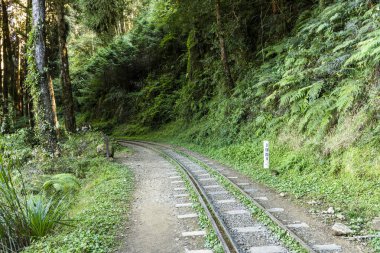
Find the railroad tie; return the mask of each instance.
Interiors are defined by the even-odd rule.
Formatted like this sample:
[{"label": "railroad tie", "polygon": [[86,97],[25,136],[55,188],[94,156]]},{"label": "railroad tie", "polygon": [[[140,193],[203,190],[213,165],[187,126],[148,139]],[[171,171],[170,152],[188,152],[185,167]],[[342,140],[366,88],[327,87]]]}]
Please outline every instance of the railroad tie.
[{"label": "railroad tie", "polygon": [[200,231],[194,231],[186,232],[182,232],[182,237],[188,237],[201,236],[205,236],[206,234],[206,232],[202,230]]},{"label": "railroad tie", "polygon": [[262,246],[260,247],[253,247],[250,249],[250,253],[284,253],[288,251],[284,248],[280,246]]}]

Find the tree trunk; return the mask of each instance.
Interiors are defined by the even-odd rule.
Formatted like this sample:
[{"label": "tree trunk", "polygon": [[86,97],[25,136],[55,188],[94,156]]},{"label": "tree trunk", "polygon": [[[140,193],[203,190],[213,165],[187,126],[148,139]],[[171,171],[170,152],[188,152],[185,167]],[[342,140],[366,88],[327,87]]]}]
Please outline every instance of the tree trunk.
[{"label": "tree trunk", "polygon": [[[53,81],[51,75],[48,75],[49,91],[49,93],[51,98],[52,110],[54,121],[54,125],[57,130],[59,129],[59,125],[57,113],[57,108],[56,104],[54,88]],[[57,133],[58,135],[58,132]]]},{"label": "tree trunk", "polygon": [[272,0],[272,4],[271,2],[272,6],[272,14],[276,14],[278,11],[278,6],[276,0]]},{"label": "tree trunk", "polygon": [[[33,106],[33,101],[31,93],[31,89],[26,84],[24,87],[24,96],[25,103],[24,101],[25,107],[25,116],[28,117],[29,121],[29,126],[34,129],[35,123],[34,119]],[[26,28],[26,32],[27,36],[29,37],[32,27],[32,19],[31,14],[32,4],[32,0],[28,0],[27,3],[27,9]],[[29,61],[25,60],[24,64],[25,74],[24,72],[25,78],[28,74],[28,62]],[[24,55],[26,55],[27,51],[27,47],[25,47],[25,50]]]},{"label": "tree trunk", "polygon": [[38,91],[37,97],[34,102],[36,104],[38,117],[37,123],[41,134],[41,139],[46,150],[53,154],[57,149],[57,136],[54,121],[54,115],[52,105],[52,99],[49,87],[49,82],[47,73],[45,35],[45,0],[33,0],[32,3],[33,25],[33,34],[35,65],[38,76],[38,82],[35,87]]},{"label": "tree trunk", "polygon": [[61,78],[62,94],[63,102],[65,127],[68,132],[74,133],[76,130],[76,124],[74,106],[74,102],[73,98],[71,81],[70,77],[68,56],[67,43],[67,28],[65,20],[65,2],[66,1],[62,0],[58,2],[57,11],[58,26],[59,40],[60,55],[61,65]]},{"label": "tree trunk", "polygon": [[[22,71],[23,73],[22,66],[22,40],[17,36],[16,42],[17,48],[15,46],[15,58],[17,58],[17,67],[17,73],[15,81],[15,86],[13,98],[14,102],[14,106],[16,113],[16,117],[21,117],[23,114],[23,103],[22,96],[23,98],[22,91]],[[17,51],[17,56],[16,54]]]},{"label": "tree trunk", "polygon": [[219,41],[220,50],[221,56],[221,60],[222,62],[225,75],[227,84],[227,88],[229,91],[233,89],[235,85],[232,76],[230,68],[228,61],[228,54],[226,48],[222,22],[221,7],[220,0],[215,0],[215,8],[216,16],[217,26]]},{"label": "tree trunk", "polygon": [[[2,89],[3,85],[3,74],[2,76],[3,70],[3,59],[2,55],[3,57],[2,48],[2,38],[0,35],[0,101],[2,104],[2,98],[3,90]],[[0,27],[2,27],[2,21],[0,18]],[[0,117],[0,126],[1,124],[2,120]],[[0,109],[2,109],[1,107]]]},{"label": "tree trunk", "polygon": [[1,0],[1,6],[3,15],[2,16],[2,21],[3,43],[3,60],[4,64],[3,87],[2,91],[3,99],[3,108],[2,132],[7,133],[10,131],[9,120],[9,107],[8,109],[9,101],[9,91],[10,85],[12,85],[14,81],[14,65],[12,56],[12,52],[10,36],[9,25],[7,5],[6,5],[4,0]]}]

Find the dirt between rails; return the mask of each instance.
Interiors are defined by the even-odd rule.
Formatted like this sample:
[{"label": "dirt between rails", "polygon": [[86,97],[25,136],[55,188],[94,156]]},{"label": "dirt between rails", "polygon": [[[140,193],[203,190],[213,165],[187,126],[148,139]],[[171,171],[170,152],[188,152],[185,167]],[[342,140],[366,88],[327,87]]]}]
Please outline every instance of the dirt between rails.
[{"label": "dirt between rails", "polygon": [[127,165],[134,173],[136,187],[133,198],[130,211],[128,215],[129,219],[126,223],[124,231],[120,232],[119,240],[122,242],[116,253],[177,253],[184,252],[188,249],[198,248],[202,248],[205,240],[189,239],[181,238],[181,232],[188,230],[195,230],[198,225],[197,220],[185,224],[177,219],[178,211],[175,207],[179,200],[173,197],[173,188],[168,177],[168,171],[174,171],[174,166],[169,162],[156,153],[146,148],[127,144],[133,151],[133,153],[116,157],[117,162]]},{"label": "dirt between rails", "polygon": [[181,245],[176,244],[175,238],[173,238],[173,231],[177,226],[177,222],[173,210],[174,205],[170,205],[170,199],[164,199],[170,195],[165,192],[169,192],[168,185],[162,183],[161,176],[166,167],[171,165],[159,160],[156,154],[142,149],[133,147],[136,151],[129,157],[117,159],[134,171],[136,188],[135,191],[131,211],[129,215],[130,220],[126,226],[127,230],[124,239],[125,243],[118,252],[132,253],[155,252],[180,252]]},{"label": "dirt between rails", "polygon": [[285,211],[274,215],[285,224],[288,224],[294,222],[303,222],[309,225],[309,229],[305,230],[302,230],[302,233],[297,233],[297,235],[309,242],[316,244],[333,244],[340,245],[343,249],[340,251],[325,251],[328,252],[355,253],[372,253],[375,251],[370,249],[365,242],[352,241],[339,237],[333,235],[331,228],[332,225],[328,223],[329,218],[325,216],[312,214],[309,211],[313,206],[301,203],[290,196],[282,197],[279,193],[268,187],[260,183],[256,182],[234,169],[222,164],[215,160],[206,157],[196,152],[191,151],[182,147],[176,147],[169,145],[164,145],[167,147],[176,149],[188,155],[192,156],[214,168],[223,169],[223,174],[228,173],[228,176],[238,177],[240,181],[249,182],[251,186],[249,187],[257,189],[256,196],[265,196],[269,199],[266,201],[257,201],[266,208],[270,208],[277,207],[284,208]]}]

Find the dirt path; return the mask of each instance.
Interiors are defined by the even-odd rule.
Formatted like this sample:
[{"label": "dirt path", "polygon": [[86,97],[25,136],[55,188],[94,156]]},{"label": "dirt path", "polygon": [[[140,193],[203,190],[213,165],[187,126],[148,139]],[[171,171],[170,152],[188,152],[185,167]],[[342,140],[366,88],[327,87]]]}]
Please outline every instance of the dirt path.
[{"label": "dirt path", "polygon": [[[118,252],[123,253],[175,253],[184,252],[188,248],[201,248],[204,242],[203,238],[181,238],[181,232],[198,227],[197,220],[182,222],[177,217],[182,210],[178,210],[175,206],[180,201],[174,197],[173,186],[168,174],[175,172],[174,166],[154,152],[138,146],[129,146],[134,150],[133,154],[118,160],[128,166],[134,172],[136,188],[129,218],[129,222],[126,225],[126,230],[122,245]],[[181,201],[187,201],[186,199]]]}]

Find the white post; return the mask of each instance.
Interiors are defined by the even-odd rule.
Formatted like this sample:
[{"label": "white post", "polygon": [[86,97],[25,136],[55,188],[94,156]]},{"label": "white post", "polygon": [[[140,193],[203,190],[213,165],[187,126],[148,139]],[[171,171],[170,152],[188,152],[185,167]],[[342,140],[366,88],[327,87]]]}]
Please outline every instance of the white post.
[{"label": "white post", "polygon": [[264,149],[264,153],[263,151],[264,157],[264,165],[263,163],[264,169],[269,169],[270,162],[269,157],[269,141],[264,141],[263,143]]}]

